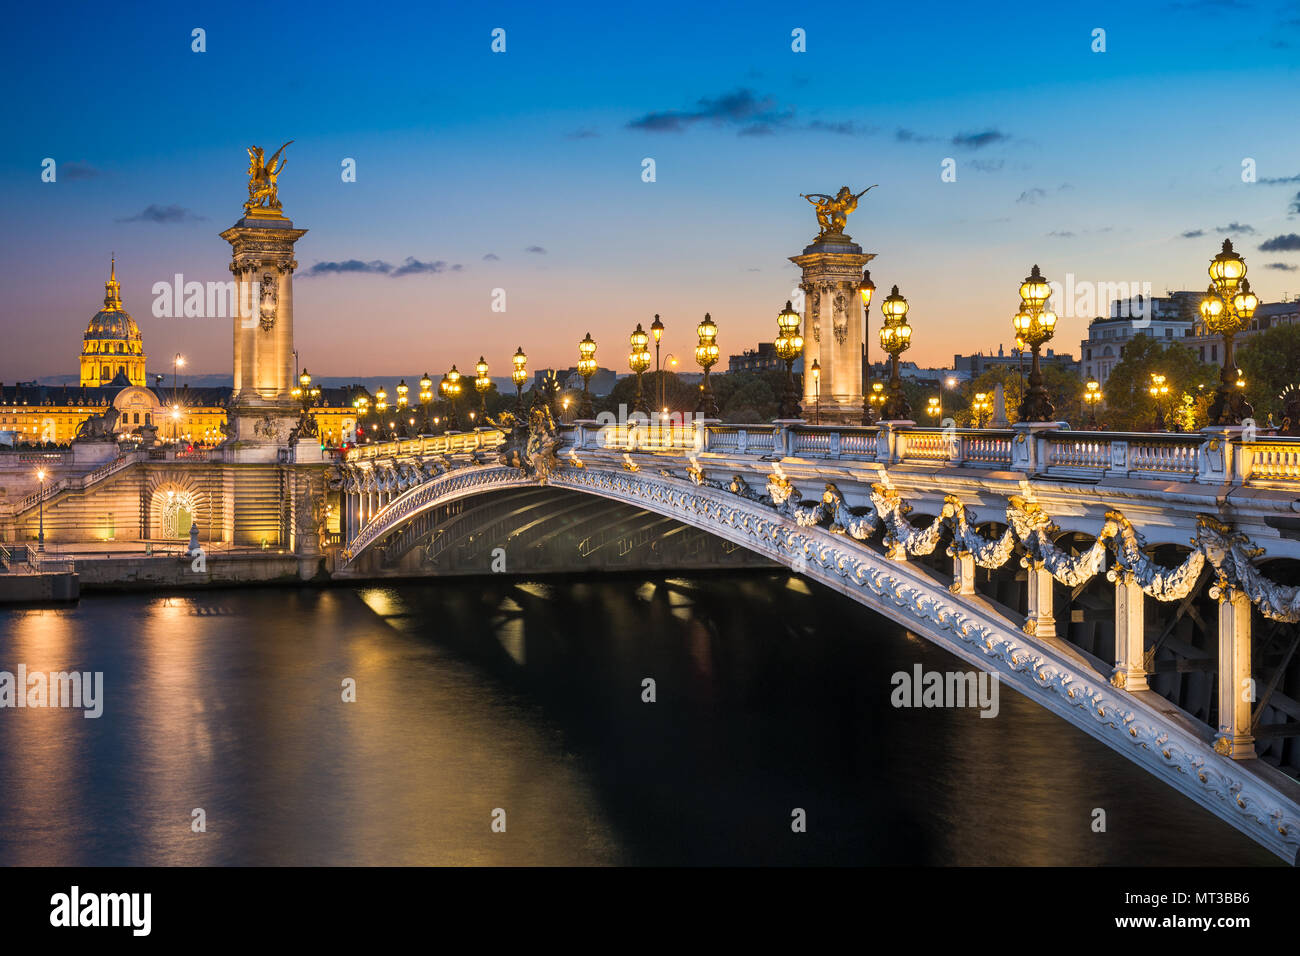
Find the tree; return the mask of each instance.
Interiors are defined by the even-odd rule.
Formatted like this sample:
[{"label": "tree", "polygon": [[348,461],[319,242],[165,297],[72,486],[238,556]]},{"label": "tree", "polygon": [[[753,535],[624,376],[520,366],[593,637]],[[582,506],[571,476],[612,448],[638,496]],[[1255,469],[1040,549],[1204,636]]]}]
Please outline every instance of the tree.
[{"label": "tree", "polygon": [[[1168,345],[1143,333],[1136,336],[1125,346],[1121,360],[1110,373],[1103,389],[1105,407],[1098,413],[1111,429],[1153,431],[1157,417],[1156,401],[1149,392],[1152,373],[1164,374],[1169,391],[1163,409],[1166,419],[1175,418],[1174,411],[1185,404],[1184,397],[1189,395],[1198,408],[1201,396],[1217,387],[1218,369],[1203,362],[1189,348],[1176,343]],[[1195,423],[1195,428],[1205,424],[1202,419]]]},{"label": "tree", "polygon": [[1282,402],[1280,396],[1287,387],[1300,384],[1300,325],[1284,325],[1268,329],[1253,336],[1237,352],[1236,357],[1245,377],[1248,400],[1252,403],[1257,422],[1265,421],[1271,413],[1279,424],[1282,417]]}]

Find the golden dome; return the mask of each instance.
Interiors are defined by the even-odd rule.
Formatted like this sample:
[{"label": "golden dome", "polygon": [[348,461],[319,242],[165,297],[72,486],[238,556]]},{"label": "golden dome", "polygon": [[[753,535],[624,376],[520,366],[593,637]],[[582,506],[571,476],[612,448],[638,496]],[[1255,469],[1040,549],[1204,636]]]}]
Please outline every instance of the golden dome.
[{"label": "golden dome", "polygon": [[120,293],[120,285],[115,276],[115,257],[111,264],[110,279],[105,283],[106,291],[104,302],[105,307],[92,317],[83,338],[87,340],[102,339],[139,342],[142,338],[139,329],[132,317],[123,309]]},{"label": "golden dome", "polygon": [[119,283],[115,278],[115,257],[110,266],[110,278],[105,284],[104,307],[91,318],[84,334],[81,355],[81,385],[86,386],[102,386],[110,384],[120,371],[133,385],[143,385],[145,376],[144,367],[145,358],[140,330],[130,314],[123,309]]}]

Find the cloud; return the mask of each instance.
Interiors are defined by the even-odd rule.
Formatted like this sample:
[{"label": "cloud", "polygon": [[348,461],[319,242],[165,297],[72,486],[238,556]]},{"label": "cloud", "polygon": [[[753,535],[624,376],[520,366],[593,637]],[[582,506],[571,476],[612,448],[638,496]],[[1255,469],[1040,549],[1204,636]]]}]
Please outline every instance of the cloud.
[{"label": "cloud", "polygon": [[1300,235],[1294,233],[1277,236],[1264,242],[1257,248],[1261,251],[1300,251]]},{"label": "cloud", "polygon": [[596,132],[588,128],[582,128],[565,133],[566,139],[577,140],[596,138],[600,135]]},{"label": "cloud", "polygon": [[954,147],[976,149],[1006,141],[1010,138],[1005,134],[993,129],[976,132],[956,134],[952,137],[951,143]]},{"label": "cloud", "polygon": [[1215,231],[1219,233],[1228,233],[1255,234],[1256,230],[1248,224],[1244,224],[1234,221],[1224,226],[1215,227]]},{"label": "cloud", "polygon": [[1189,230],[1181,233],[1181,238],[1188,239],[1199,238],[1205,235],[1205,231],[1201,229],[1196,229],[1194,230]]},{"label": "cloud", "polygon": [[920,134],[912,130],[904,128],[898,128],[895,132],[894,137],[897,142],[930,142],[935,141],[937,137]]},{"label": "cloud", "polygon": [[869,135],[877,131],[875,127],[861,125],[852,121],[834,122],[819,120],[813,120],[807,124],[806,129],[813,131],[819,131],[848,136]]},{"label": "cloud", "polygon": [[425,262],[408,256],[399,267],[383,260],[364,261],[353,259],[338,261],[323,261],[315,263],[311,268],[298,275],[299,278],[310,278],[328,275],[347,274],[372,274],[387,275],[392,278],[421,274],[435,274],[447,271],[459,271],[463,268],[460,264],[450,265],[443,261]]},{"label": "cloud", "polygon": [[1300,193],[1299,191],[1293,200],[1288,210],[1289,215],[1300,215]]},{"label": "cloud", "polygon": [[1075,238],[1076,233],[1069,231],[1054,231],[1047,233],[1048,237],[1061,238]]},{"label": "cloud", "polygon": [[1300,267],[1300,266],[1279,262],[1265,263],[1263,268],[1267,269],[1283,271],[1297,271]]},{"label": "cloud", "polygon": [[117,222],[148,222],[160,224],[169,224],[190,221],[205,221],[205,217],[199,216],[187,209],[177,205],[160,206],[152,203],[135,216],[116,219]]},{"label": "cloud", "polygon": [[1300,174],[1288,177],[1272,178],[1261,178],[1256,181],[1260,184],[1272,185],[1283,184],[1300,183]]},{"label": "cloud", "polygon": [[436,274],[446,271],[460,271],[461,265],[454,265],[450,266],[444,261],[424,262],[408,256],[401,265],[392,270],[391,276],[395,278],[407,275],[426,274]]},{"label": "cloud", "polygon": [[1004,160],[1000,159],[992,160],[986,160],[974,159],[966,162],[966,165],[973,170],[979,172],[986,172],[990,173],[1000,171],[1004,166]]},{"label": "cloud", "polygon": [[482,257],[484,261],[499,261],[500,257],[494,253],[488,253]]},{"label": "cloud", "polygon": [[771,127],[788,123],[795,113],[792,109],[779,110],[771,96],[758,97],[752,90],[743,88],[714,98],[704,97],[697,100],[695,109],[651,112],[629,122],[627,127],[652,132],[680,132],[697,123],[706,122],[719,125]]},{"label": "cloud", "polygon": [[60,173],[65,180],[86,180],[96,178],[102,175],[101,171],[87,163],[76,161],[70,161],[63,164]]},{"label": "cloud", "polygon": [[796,108],[780,106],[772,96],[758,94],[746,87],[719,96],[699,98],[692,109],[653,111],[627,122],[627,128],[651,132],[682,132],[698,124],[705,123],[715,126],[735,128],[740,136],[767,136],[784,130],[801,129],[812,132],[822,132],[843,136],[864,136],[877,132],[876,128],[850,120],[812,119],[799,125]]},{"label": "cloud", "polygon": [[524,251],[528,253],[543,255],[547,255],[547,250],[540,246],[534,245],[526,248]]},{"label": "cloud", "polygon": [[1028,190],[1023,191],[1016,201],[1018,203],[1036,204],[1038,201],[1046,196],[1045,190],[1035,187]]}]

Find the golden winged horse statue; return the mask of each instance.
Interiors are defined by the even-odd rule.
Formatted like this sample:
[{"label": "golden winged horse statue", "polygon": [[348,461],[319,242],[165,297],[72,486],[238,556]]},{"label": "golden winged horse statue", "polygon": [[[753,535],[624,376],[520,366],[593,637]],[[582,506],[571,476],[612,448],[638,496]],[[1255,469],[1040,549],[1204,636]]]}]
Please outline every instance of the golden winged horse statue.
[{"label": "golden winged horse statue", "polygon": [[271,158],[269,163],[264,161],[264,152],[261,147],[253,146],[248,148],[250,159],[248,171],[249,177],[248,190],[250,199],[243,205],[246,213],[251,214],[257,209],[262,208],[274,210],[282,209],[278,198],[277,185],[277,177],[283,170],[286,162],[282,157],[283,151],[294,141],[289,141],[280,147]]}]

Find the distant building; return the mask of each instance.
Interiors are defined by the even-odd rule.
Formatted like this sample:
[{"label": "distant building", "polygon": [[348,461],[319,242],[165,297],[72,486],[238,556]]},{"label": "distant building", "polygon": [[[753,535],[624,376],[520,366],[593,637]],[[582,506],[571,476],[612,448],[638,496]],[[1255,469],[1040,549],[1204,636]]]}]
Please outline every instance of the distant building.
[{"label": "distant building", "polygon": [[745,350],[740,355],[729,355],[727,373],[763,371],[774,369],[784,369],[784,363],[777,355],[774,343],[768,342],[760,342],[756,350]]},{"label": "distant building", "polygon": [[[1032,354],[1029,350],[1005,352],[1003,346],[999,345],[996,354],[979,352],[971,355],[954,355],[953,372],[956,377],[963,380],[972,380],[991,370],[1013,368],[1028,376],[1032,363]],[[1079,364],[1070,353],[1057,353],[1049,347],[1040,356],[1040,366],[1056,366],[1076,375],[1079,373]]]},{"label": "distant building", "polygon": [[1203,293],[1180,291],[1145,300],[1140,296],[1130,300],[1114,300],[1107,317],[1096,317],[1089,324],[1088,337],[1081,342],[1082,374],[1085,379],[1094,378],[1103,386],[1114,367],[1121,359],[1125,345],[1140,333],[1168,345],[1172,343],[1189,344],[1186,340],[1192,333],[1194,320]]}]

